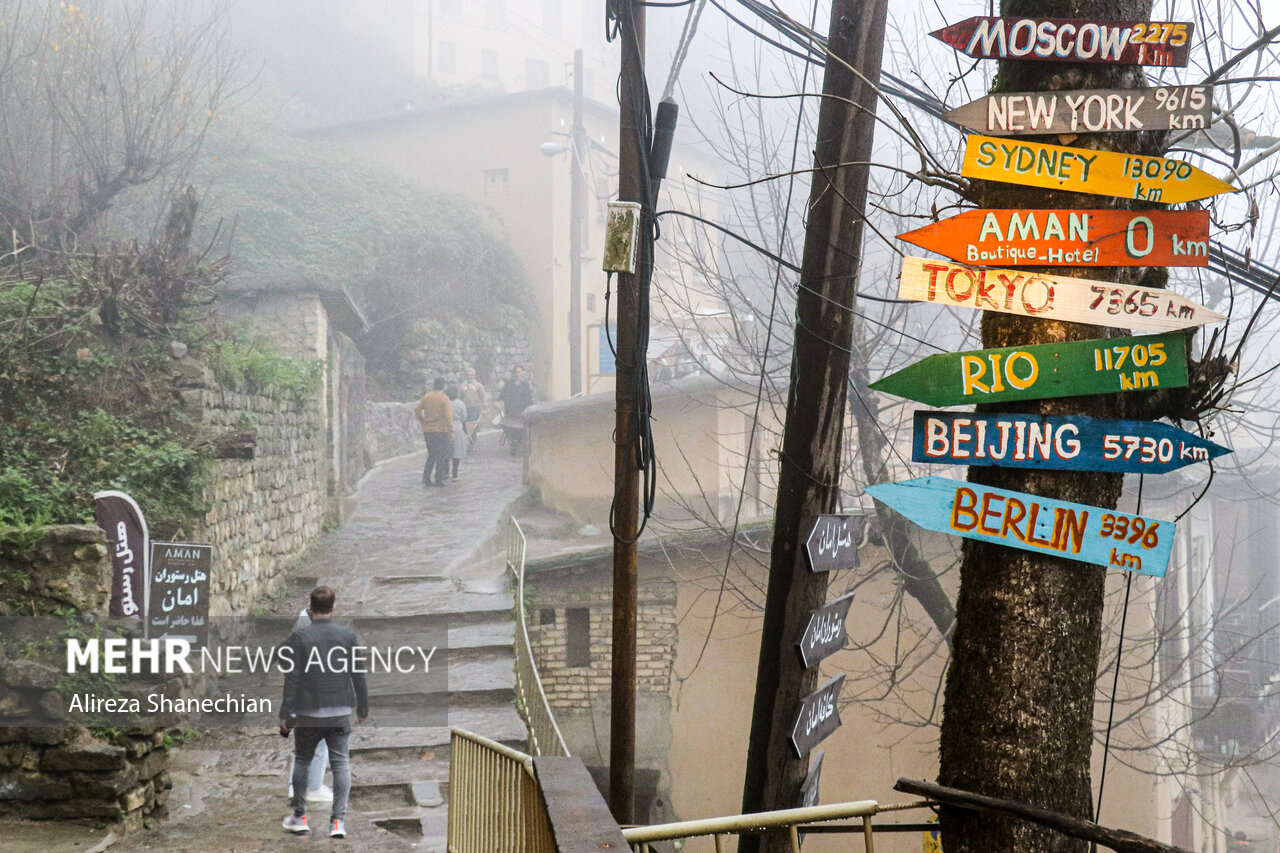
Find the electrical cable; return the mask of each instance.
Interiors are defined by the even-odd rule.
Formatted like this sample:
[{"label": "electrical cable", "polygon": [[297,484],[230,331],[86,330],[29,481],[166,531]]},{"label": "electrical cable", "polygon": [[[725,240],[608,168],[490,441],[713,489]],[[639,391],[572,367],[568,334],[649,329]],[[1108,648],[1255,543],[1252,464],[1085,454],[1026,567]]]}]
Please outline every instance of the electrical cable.
[{"label": "electrical cable", "polygon": [[[673,59],[671,68],[660,101],[664,101],[671,98],[681,69],[687,56],[701,16],[706,4],[706,0],[696,0],[696,6],[691,6],[687,15],[678,45]],[[680,5],[695,2],[695,0],[685,0]]]},{"label": "electrical cable", "polygon": [[[1116,666],[1110,700],[1098,792],[1096,800],[1095,822],[1099,822],[1101,812],[1109,755],[1109,750],[1115,710],[1124,641],[1132,581],[1134,573],[1129,571],[1126,575],[1125,594],[1116,653]],[[1145,475],[1140,473],[1135,513],[1135,515],[1141,515],[1143,491]]]}]

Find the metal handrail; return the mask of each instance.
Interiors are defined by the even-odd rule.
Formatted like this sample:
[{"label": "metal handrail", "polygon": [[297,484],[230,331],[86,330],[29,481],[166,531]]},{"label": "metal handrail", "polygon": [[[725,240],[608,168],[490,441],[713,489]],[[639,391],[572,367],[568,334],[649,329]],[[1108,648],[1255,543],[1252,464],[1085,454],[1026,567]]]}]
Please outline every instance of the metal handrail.
[{"label": "metal handrail", "polygon": [[[788,830],[793,853],[800,853],[799,835],[803,825],[847,818],[861,818],[865,851],[874,853],[873,829],[870,818],[887,809],[871,799],[791,809],[693,820],[664,824],[624,828],[621,833],[634,850],[646,853],[650,842],[708,836],[713,836],[716,851],[722,850],[722,836],[748,834],[771,830]],[[900,807],[888,806],[895,810]]]},{"label": "metal handrail", "polygon": [[528,731],[529,748],[533,755],[568,757],[570,753],[552,713],[540,678],[529,635],[525,602],[525,567],[527,540],[517,520],[513,516],[510,520],[507,545],[507,566],[516,578],[515,608],[518,626],[515,645],[515,677],[518,709]]},{"label": "metal handrail", "polygon": [[451,731],[450,782],[448,821],[448,850],[452,853],[556,853],[557,848],[542,799],[530,756],[455,726]]}]

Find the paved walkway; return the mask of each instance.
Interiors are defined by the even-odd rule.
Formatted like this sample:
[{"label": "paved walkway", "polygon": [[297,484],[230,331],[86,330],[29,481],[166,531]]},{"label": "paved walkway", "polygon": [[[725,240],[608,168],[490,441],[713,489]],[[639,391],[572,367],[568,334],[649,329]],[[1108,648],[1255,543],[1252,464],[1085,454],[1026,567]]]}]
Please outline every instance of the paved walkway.
[{"label": "paved walkway", "polygon": [[[463,464],[460,481],[439,489],[419,484],[425,453],[390,460],[368,473],[356,492],[357,509],[340,529],[321,538],[298,563],[271,611],[257,622],[256,631],[261,638],[283,636],[315,582],[332,585],[338,593],[336,619],[350,623],[365,644],[411,643],[448,624],[449,722],[520,747],[525,731],[513,707],[512,597],[505,583],[502,540],[496,537],[504,508],[522,493],[521,464],[497,446],[497,434],[482,435],[477,452]],[[310,837],[289,837],[279,825],[288,810],[286,769],[290,745],[273,731],[224,730],[211,732],[176,754],[169,820],[154,822],[151,831],[125,837],[111,851],[275,851],[331,841],[317,828]],[[418,709],[440,704],[429,685],[411,688],[371,678],[371,724],[356,728],[352,741],[353,785],[346,842],[334,842],[336,849],[365,851],[444,850],[447,821],[448,729],[442,718],[427,726],[406,724]],[[328,805],[319,805],[310,815],[313,826],[322,827],[328,815]],[[394,725],[387,725],[389,708],[396,709]]]}]

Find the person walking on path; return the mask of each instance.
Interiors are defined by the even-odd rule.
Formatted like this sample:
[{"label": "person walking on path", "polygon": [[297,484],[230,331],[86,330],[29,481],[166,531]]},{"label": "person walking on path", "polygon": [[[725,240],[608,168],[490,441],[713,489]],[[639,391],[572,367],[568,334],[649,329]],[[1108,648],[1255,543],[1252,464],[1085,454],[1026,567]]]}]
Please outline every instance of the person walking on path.
[{"label": "person walking on path", "polygon": [[299,835],[309,833],[306,816],[307,799],[306,792],[308,767],[321,740],[327,744],[334,785],[329,831],[330,838],[344,838],[346,834],[344,821],[351,783],[348,747],[351,729],[349,716],[354,712],[362,723],[369,715],[367,683],[361,664],[353,652],[357,642],[354,632],[332,622],[336,594],[330,587],[318,586],[310,594],[311,624],[293,632],[288,641],[293,666],[285,675],[280,715],[280,733],[284,738],[294,731],[293,811],[281,824],[286,831]]},{"label": "person walking on path", "polygon": [[523,411],[533,403],[533,395],[531,383],[525,376],[525,372],[522,366],[516,365],[513,369],[511,377],[504,384],[500,394],[503,410],[503,426],[510,438],[511,454],[515,455],[522,449],[524,430],[522,418]]},{"label": "person walking on path", "polygon": [[467,367],[465,371],[465,380],[460,384],[461,398],[466,407],[465,431],[470,448],[474,448],[479,421],[483,416],[488,404],[488,394],[485,386],[478,381],[474,367]]},{"label": "person walking on path", "polygon": [[451,401],[453,424],[454,431],[452,445],[452,480],[457,482],[459,475],[460,461],[466,457],[469,445],[465,425],[469,410],[462,398],[459,386],[452,385],[445,390]]},{"label": "person walking on path", "polygon": [[[334,799],[331,787],[322,784],[328,760],[327,744],[322,740],[317,744],[314,756],[308,768],[306,800],[311,803],[330,802]],[[293,627],[295,633],[308,626],[312,623],[310,604],[307,608],[302,609]],[[296,760],[291,752],[289,768],[289,797],[291,801],[294,796],[293,777]]]},{"label": "person walking on path", "polygon": [[415,407],[414,411],[421,425],[428,453],[422,476],[423,485],[444,486],[452,450],[454,423],[451,400],[444,392],[445,382],[443,378],[437,378],[433,384],[433,390],[422,397]]}]

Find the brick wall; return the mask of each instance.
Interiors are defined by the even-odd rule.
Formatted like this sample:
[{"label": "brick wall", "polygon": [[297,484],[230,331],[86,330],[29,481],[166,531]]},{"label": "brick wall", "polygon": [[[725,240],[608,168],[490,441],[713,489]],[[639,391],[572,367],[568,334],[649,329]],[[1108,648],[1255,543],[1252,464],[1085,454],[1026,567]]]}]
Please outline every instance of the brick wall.
[{"label": "brick wall", "polygon": [[[530,639],[548,700],[553,710],[587,710],[609,695],[611,673],[612,591],[608,570],[552,570],[530,574],[526,579]],[[639,694],[669,694],[677,635],[675,583],[665,579],[641,579],[638,587],[637,650],[637,687]],[[568,666],[569,637],[569,610],[587,609],[589,630],[588,666]],[[554,622],[542,623],[544,611],[554,614]]]}]

